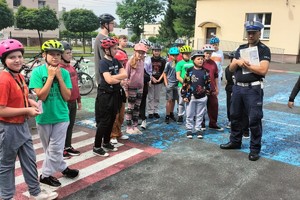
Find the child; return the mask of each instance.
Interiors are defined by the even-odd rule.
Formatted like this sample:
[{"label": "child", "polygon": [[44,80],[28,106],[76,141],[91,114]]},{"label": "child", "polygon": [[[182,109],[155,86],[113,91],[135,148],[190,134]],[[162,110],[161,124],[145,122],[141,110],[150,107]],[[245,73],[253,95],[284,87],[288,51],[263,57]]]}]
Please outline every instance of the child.
[{"label": "child", "polygon": [[192,60],[190,60],[192,49],[192,47],[185,45],[180,48],[180,53],[182,53],[183,59],[176,64],[176,77],[178,81],[178,93],[179,97],[178,108],[178,118],[177,122],[178,124],[182,124],[183,122],[183,118],[185,111],[185,103],[181,97],[181,89],[184,77],[185,77],[186,71],[189,68],[193,67],[194,65]]},{"label": "child", "polygon": [[[187,138],[192,139],[194,134],[192,132],[194,128],[198,138],[203,140],[203,133],[201,130],[201,122],[202,124],[204,114],[206,111],[207,94],[210,92],[210,81],[209,72],[203,68],[204,59],[204,55],[203,51],[197,51],[193,53],[192,58],[194,65],[194,67],[187,69],[186,75],[184,79],[183,85],[181,91],[182,99],[187,103],[186,108],[186,120]],[[194,121],[195,118],[195,123]]]},{"label": "child", "polygon": [[122,93],[122,88],[120,83],[123,79],[127,78],[126,72],[122,65],[114,58],[118,49],[117,42],[114,38],[106,37],[101,42],[101,47],[105,54],[104,58],[100,62],[99,71],[100,77],[95,105],[95,115],[97,126],[97,128],[93,150],[93,153],[98,156],[106,157],[110,155],[105,151],[116,151],[119,150],[110,143],[110,138],[113,126],[117,113],[119,113],[122,103],[122,98],[125,94]]},{"label": "child", "polygon": [[128,75],[128,81],[124,88],[128,99],[128,107],[126,113],[126,119],[127,127],[126,132],[129,134],[142,134],[142,132],[137,128],[138,124],[138,119],[141,101],[142,99],[144,83],[144,56],[147,51],[147,49],[145,45],[141,43],[139,43],[135,45],[134,50],[134,54],[132,58],[128,61],[126,67],[126,71]]},{"label": "child", "polygon": [[81,97],[79,93],[78,80],[77,72],[74,67],[70,64],[72,57],[72,48],[70,44],[66,42],[62,41],[61,44],[62,44],[64,48],[64,53],[63,51],[60,67],[61,67],[67,70],[70,74],[70,76],[72,84],[71,96],[67,103],[69,103],[68,104],[70,123],[67,130],[66,138],[65,142],[65,146],[63,154],[64,159],[72,158],[70,157],[72,156],[76,156],[80,155],[80,152],[72,147],[71,143],[72,139],[72,133],[75,121],[77,108],[79,110],[81,110],[82,105],[81,104]]},{"label": "child", "polygon": [[43,113],[36,117],[37,128],[43,147],[45,154],[45,159],[42,168],[42,173],[40,177],[40,182],[52,188],[57,188],[61,186],[61,182],[52,175],[58,171],[68,178],[76,178],[79,174],[79,170],[68,168],[66,163],[63,159],[63,152],[65,144],[66,134],[70,119],[69,118],[69,112],[67,102],[70,98],[72,85],[69,72],[59,66],[61,60],[61,56],[64,50],[62,44],[55,40],[49,40],[44,42],[42,46],[43,57],[45,60],[46,64],[39,66],[33,70],[30,82],[29,87],[33,89],[36,94],[38,99],[42,101]]},{"label": "child", "polygon": [[164,78],[163,74],[166,63],[165,58],[164,60],[161,56],[161,52],[162,48],[159,44],[154,44],[152,48],[152,52],[153,56],[151,57],[152,69],[151,86],[149,87],[148,94],[148,113],[151,117],[152,114],[154,118],[160,118],[160,116],[158,113],[159,106],[160,94],[163,85],[164,79],[162,78]]},{"label": "child", "polygon": [[41,112],[38,107],[38,104],[33,100],[28,98],[28,88],[23,77],[20,73],[24,61],[23,59],[24,47],[19,41],[12,39],[8,39],[0,42],[0,55],[1,61],[4,66],[4,70],[0,74],[0,156],[0,199],[13,199],[15,191],[15,163],[17,156],[18,156],[25,181],[27,183],[30,196],[30,199],[41,199],[43,200],[54,199],[59,195],[55,192],[48,193],[41,190],[37,177],[38,177],[36,162],[36,157],[31,136],[27,122],[27,118],[38,116]]},{"label": "child", "polygon": [[[125,109],[126,97],[127,96],[123,95],[122,104],[119,112],[116,116],[115,122],[114,122],[111,134],[111,138],[110,142],[113,144],[117,144],[118,142],[117,138],[121,139],[126,140],[129,138],[127,135],[123,135],[121,131],[121,127],[124,121]],[[128,58],[127,54],[122,50],[120,50],[120,45],[119,47],[116,54],[114,58],[118,60],[124,68],[125,68]],[[126,82],[122,80],[120,84],[123,87],[125,83]],[[121,91],[125,94],[125,92],[122,88],[123,91]]]},{"label": "child", "polygon": [[166,101],[167,99],[166,108],[166,114],[165,123],[169,124],[170,120],[170,118],[174,121],[176,121],[174,114],[175,101],[177,100],[178,102],[178,93],[177,89],[178,81],[176,78],[176,72],[175,68],[177,61],[177,57],[180,53],[177,47],[171,47],[168,53],[171,60],[171,61],[167,63],[164,72],[164,81],[166,88]]}]

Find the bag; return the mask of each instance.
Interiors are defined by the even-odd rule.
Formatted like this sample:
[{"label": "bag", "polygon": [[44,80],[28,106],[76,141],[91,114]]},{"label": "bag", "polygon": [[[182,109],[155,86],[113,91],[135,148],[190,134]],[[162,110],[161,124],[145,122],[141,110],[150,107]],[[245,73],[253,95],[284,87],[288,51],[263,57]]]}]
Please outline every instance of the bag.
[{"label": "bag", "polygon": [[146,71],[144,68],[144,84],[149,82],[150,80],[150,76]]}]

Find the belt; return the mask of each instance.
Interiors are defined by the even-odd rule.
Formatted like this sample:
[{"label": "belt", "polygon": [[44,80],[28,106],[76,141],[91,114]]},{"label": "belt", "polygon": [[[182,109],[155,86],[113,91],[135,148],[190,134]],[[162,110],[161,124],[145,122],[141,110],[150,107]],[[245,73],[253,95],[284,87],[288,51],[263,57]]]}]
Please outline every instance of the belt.
[{"label": "belt", "polygon": [[261,85],[261,81],[253,81],[255,82],[246,83],[240,82],[236,82],[236,85],[243,87],[255,86],[260,85]]}]

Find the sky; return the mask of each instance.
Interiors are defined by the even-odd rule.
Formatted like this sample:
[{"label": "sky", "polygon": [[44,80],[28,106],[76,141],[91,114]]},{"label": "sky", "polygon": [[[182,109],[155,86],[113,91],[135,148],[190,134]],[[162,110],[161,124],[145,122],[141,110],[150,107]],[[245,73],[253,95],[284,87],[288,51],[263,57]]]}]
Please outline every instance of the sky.
[{"label": "sky", "polygon": [[116,3],[118,2],[122,2],[122,0],[58,0],[59,7],[59,11],[61,11],[64,6],[66,9],[66,11],[69,11],[75,8],[81,8],[91,10],[98,16],[101,14],[106,13],[112,14],[116,19],[116,22],[119,23],[119,19],[117,15],[116,14],[116,10],[117,6]]}]

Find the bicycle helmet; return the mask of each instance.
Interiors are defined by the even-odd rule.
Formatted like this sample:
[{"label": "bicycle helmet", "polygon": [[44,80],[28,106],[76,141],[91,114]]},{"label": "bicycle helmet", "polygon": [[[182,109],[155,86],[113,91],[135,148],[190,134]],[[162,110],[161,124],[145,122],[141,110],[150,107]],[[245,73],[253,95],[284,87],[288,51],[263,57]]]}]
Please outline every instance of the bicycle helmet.
[{"label": "bicycle helmet", "polygon": [[104,23],[108,23],[115,20],[115,16],[114,18],[111,14],[105,13],[99,16],[99,21],[101,25],[106,24]]},{"label": "bicycle helmet", "polygon": [[218,37],[213,37],[211,38],[209,43],[212,44],[216,44],[220,43],[220,41]]},{"label": "bicycle helmet", "polygon": [[192,47],[187,45],[185,45],[180,48],[180,53],[191,53],[192,51]]},{"label": "bicycle helmet", "polygon": [[108,49],[118,44],[118,42],[114,39],[110,37],[107,37],[102,40],[101,41],[101,45],[102,49]]},{"label": "bicycle helmet", "polygon": [[177,47],[171,47],[169,50],[168,54],[173,55],[179,55],[180,53]]},{"label": "bicycle helmet", "polygon": [[124,61],[128,60],[127,54],[123,51],[122,50],[118,50],[115,56],[116,59],[120,61]]},{"label": "bicycle helmet", "polygon": [[244,25],[245,28],[247,32],[250,31],[260,31],[263,27],[264,29],[264,26],[261,22],[257,21],[246,21]]},{"label": "bicycle helmet", "polygon": [[204,52],[201,50],[196,50],[198,51],[194,51],[191,56],[191,60],[193,60],[197,57],[201,57],[200,56],[204,57]]},{"label": "bicycle helmet", "polygon": [[174,45],[178,46],[179,45],[185,45],[185,43],[183,39],[179,38],[175,40]]},{"label": "bicycle helmet", "polygon": [[147,48],[143,43],[138,43],[134,46],[134,50],[137,51],[142,51],[147,52],[148,49]]},{"label": "bicycle helmet", "polygon": [[60,41],[60,42],[63,46],[64,50],[72,50],[72,47],[68,42],[64,41]]},{"label": "bicycle helmet", "polygon": [[155,44],[150,48],[153,50],[162,50],[162,48],[159,44]]},{"label": "bicycle helmet", "polygon": [[49,40],[45,42],[44,42],[41,49],[43,52],[54,51],[58,51],[62,53],[64,52],[64,48],[62,44],[59,41],[55,40]]},{"label": "bicycle helmet", "polygon": [[150,47],[151,46],[151,42],[147,39],[142,39],[138,42],[143,44]]},{"label": "bicycle helmet", "polygon": [[22,44],[17,40],[13,39],[7,39],[0,42],[0,58],[3,58],[10,53],[16,51],[21,51],[23,55],[24,51],[24,48]]},{"label": "bicycle helmet", "polygon": [[215,51],[214,47],[213,46],[209,44],[205,44],[202,49],[204,52],[209,51]]}]

